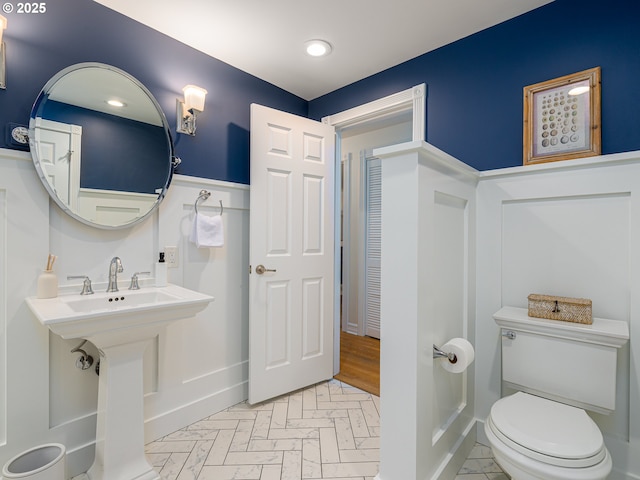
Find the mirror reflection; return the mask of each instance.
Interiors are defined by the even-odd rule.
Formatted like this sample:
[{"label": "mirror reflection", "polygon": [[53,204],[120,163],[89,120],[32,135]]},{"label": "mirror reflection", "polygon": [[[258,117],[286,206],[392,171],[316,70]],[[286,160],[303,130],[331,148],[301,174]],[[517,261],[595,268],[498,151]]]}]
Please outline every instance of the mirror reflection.
[{"label": "mirror reflection", "polygon": [[35,166],[50,195],[63,210],[84,223],[102,228],[118,228],[130,226],[142,220],[154,210],[163,198],[171,180],[173,148],[166,119],[156,100],[142,84],[125,72],[111,66],[94,63],[86,63],[72,66],[60,72],[47,83],[34,104],[30,121],[30,136],[31,150]]}]

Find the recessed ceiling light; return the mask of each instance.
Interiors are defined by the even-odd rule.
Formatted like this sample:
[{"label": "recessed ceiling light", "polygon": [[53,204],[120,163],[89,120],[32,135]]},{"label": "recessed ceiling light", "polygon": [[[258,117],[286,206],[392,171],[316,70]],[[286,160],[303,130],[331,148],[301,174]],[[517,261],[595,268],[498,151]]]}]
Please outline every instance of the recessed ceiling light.
[{"label": "recessed ceiling light", "polygon": [[126,106],[126,104],[118,100],[111,99],[113,100],[109,100],[105,103],[107,103],[111,106],[116,107],[122,107]]},{"label": "recessed ceiling light", "polygon": [[331,45],[327,42],[323,40],[310,40],[305,43],[306,53],[311,56],[318,57],[325,56],[331,53],[332,49]]}]

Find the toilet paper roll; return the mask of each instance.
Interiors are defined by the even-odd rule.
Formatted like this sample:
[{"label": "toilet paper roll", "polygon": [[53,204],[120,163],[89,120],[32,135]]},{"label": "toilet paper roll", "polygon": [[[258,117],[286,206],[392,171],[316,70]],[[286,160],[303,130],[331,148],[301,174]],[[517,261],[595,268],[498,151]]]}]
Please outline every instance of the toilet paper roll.
[{"label": "toilet paper roll", "polygon": [[475,356],[473,347],[470,342],[463,338],[453,338],[447,342],[440,348],[443,352],[450,353],[454,353],[456,357],[454,363],[446,358],[440,358],[441,366],[447,371],[453,373],[463,373],[473,361]]}]

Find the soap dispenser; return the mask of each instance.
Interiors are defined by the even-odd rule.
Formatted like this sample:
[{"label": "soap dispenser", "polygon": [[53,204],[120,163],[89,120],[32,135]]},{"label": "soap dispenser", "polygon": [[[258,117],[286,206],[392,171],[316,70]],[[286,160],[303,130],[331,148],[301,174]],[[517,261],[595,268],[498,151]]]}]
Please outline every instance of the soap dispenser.
[{"label": "soap dispenser", "polygon": [[156,265],[156,286],[163,287],[167,285],[167,265],[165,261],[165,252],[159,252],[159,259]]}]

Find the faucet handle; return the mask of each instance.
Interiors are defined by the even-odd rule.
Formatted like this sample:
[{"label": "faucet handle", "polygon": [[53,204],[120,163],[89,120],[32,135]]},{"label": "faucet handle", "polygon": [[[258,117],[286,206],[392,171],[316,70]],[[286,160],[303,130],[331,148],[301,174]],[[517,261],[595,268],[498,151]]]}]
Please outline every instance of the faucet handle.
[{"label": "faucet handle", "polygon": [[129,286],[129,290],[136,290],[140,289],[140,287],[138,281],[138,276],[141,275],[149,275],[152,273],[150,272],[135,272],[132,276],[131,278],[131,282]]},{"label": "faucet handle", "polygon": [[89,277],[85,275],[72,275],[67,277],[68,280],[75,279],[83,279],[83,287],[81,293],[80,291],[80,295],[89,295],[94,293],[91,281]]}]

